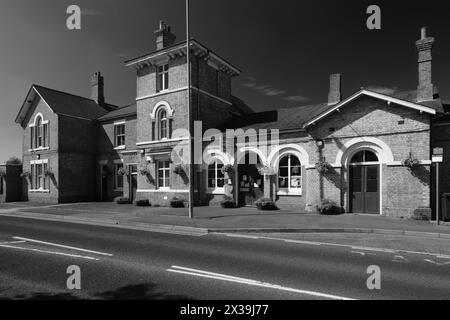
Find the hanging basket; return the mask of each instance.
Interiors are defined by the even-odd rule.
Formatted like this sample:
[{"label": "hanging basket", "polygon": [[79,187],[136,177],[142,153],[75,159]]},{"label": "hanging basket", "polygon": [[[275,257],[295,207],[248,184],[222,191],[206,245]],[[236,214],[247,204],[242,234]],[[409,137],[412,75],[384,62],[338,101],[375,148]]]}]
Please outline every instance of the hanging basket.
[{"label": "hanging basket", "polygon": [[318,172],[322,174],[326,173],[330,171],[332,167],[329,163],[323,160],[321,160],[315,164],[315,167]]},{"label": "hanging basket", "polygon": [[420,165],[420,163],[418,159],[414,157],[412,153],[410,151],[408,158],[403,161],[403,165],[408,168],[411,169],[412,169]]},{"label": "hanging basket", "polygon": [[226,174],[225,173],[229,174],[233,173],[233,166],[229,164],[226,165],[221,168],[221,169],[222,174]]},{"label": "hanging basket", "polygon": [[258,164],[260,165],[258,165],[256,166],[259,173],[259,174],[264,175],[274,175],[277,173],[273,169],[267,166]]}]

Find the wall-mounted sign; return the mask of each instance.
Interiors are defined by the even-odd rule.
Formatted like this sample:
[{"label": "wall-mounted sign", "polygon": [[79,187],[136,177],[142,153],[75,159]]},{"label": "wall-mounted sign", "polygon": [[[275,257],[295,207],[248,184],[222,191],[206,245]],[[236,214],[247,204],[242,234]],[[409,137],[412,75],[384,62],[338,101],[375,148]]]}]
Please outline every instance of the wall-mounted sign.
[{"label": "wall-mounted sign", "polygon": [[443,148],[435,148],[433,149],[432,162],[435,163],[442,163],[443,161]]}]

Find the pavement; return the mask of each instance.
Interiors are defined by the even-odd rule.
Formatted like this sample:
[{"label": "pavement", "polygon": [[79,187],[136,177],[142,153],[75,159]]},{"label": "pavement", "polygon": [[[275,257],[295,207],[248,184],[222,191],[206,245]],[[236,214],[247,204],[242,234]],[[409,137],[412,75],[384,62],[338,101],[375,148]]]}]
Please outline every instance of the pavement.
[{"label": "pavement", "polygon": [[[321,244],[315,244],[292,240],[269,239],[247,235],[227,234],[186,235],[112,228],[110,227],[0,216],[0,299],[179,299],[234,300],[246,299],[261,301],[257,304],[271,304],[267,299],[284,300],[323,299],[450,299],[450,257],[407,252],[403,253]],[[180,309],[170,307],[164,316],[168,318],[179,318]],[[74,284],[74,274],[79,275],[79,289],[70,289],[67,284]],[[79,273],[67,272],[69,265],[72,269],[78,267]],[[200,306],[203,302],[188,302]],[[214,310],[219,313],[225,310]]]},{"label": "pavement", "polygon": [[325,216],[314,213],[305,213],[284,210],[276,211],[259,211],[253,208],[226,209],[211,207],[198,207],[194,208],[195,219],[189,219],[187,208],[149,207],[140,207],[130,204],[119,205],[111,202],[65,204],[50,205],[18,202],[16,203],[0,204],[0,215],[5,215],[29,218],[113,226],[117,227],[156,230],[170,230],[189,233],[232,232],[246,233],[250,232],[315,233],[321,232],[330,233],[373,233],[391,235],[409,235],[436,238],[450,238],[450,226],[438,226],[430,222],[387,217],[376,215],[361,215],[347,214],[336,216]]}]

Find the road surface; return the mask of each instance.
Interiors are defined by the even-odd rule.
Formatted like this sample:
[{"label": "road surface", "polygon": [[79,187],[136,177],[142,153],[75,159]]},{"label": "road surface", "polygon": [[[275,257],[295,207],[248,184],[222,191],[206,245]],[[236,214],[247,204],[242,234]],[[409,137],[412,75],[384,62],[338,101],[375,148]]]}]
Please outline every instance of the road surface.
[{"label": "road surface", "polygon": [[[140,231],[116,228],[8,217],[0,217],[0,299],[226,299],[250,299],[255,300],[280,299],[450,299],[450,259],[446,257],[433,257],[425,255],[367,251],[361,248],[339,247],[214,234],[198,236]],[[370,276],[367,272],[368,266],[379,266],[381,289],[368,290],[367,281]],[[67,268],[74,265],[79,267],[81,289],[68,290],[67,281],[72,274],[67,273]]]}]

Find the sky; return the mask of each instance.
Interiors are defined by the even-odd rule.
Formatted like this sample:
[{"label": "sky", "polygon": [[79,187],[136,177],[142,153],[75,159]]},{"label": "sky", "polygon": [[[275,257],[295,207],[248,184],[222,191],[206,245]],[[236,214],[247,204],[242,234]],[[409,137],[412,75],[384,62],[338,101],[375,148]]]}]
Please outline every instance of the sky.
[{"label": "sky", "polygon": [[[233,94],[241,98],[256,111],[261,111],[323,102],[327,100],[329,74],[341,73],[343,81],[343,95],[348,96],[362,87],[392,87],[398,90],[414,90],[417,86],[417,54],[414,43],[420,37],[420,27],[428,26],[430,35],[436,38],[433,54],[433,83],[438,87],[442,98],[450,100],[450,26],[445,1],[430,0],[425,2],[398,0],[394,1],[334,0],[295,1],[227,0],[190,0],[191,24],[191,35],[242,70],[242,74],[233,80]],[[100,70],[105,78],[105,94],[107,102],[118,105],[133,103],[136,93],[135,71],[124,66],[125,60],[153,51],[155,47],[154,31],[161,19],[170,25],[178,41],[185,40],[185,1],[177,0],[0,0],[0,163],[12,156],[21,156],[22,128],[13,122],[32,83],[83,96],[90,95],[90,75]],[[77,4],[82,9],[81,30],[67,30],[67,6]],[[367,6],[377,4],[381,10],[381,30],[369,30],[366,26]]]}]

